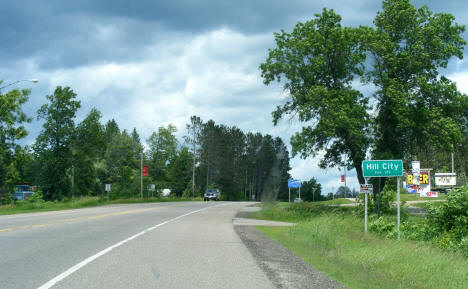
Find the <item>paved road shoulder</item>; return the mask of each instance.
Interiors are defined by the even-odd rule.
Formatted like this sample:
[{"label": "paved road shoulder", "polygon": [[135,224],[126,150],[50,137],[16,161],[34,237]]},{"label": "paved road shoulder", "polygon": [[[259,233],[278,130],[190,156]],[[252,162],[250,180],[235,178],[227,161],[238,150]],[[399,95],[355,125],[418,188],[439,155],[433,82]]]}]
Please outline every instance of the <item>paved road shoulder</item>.
[{"label": "paved road shoulder", "polygon": [[[305,262],[300,258],[284,247],[266,236],[253,226],[234,226],[236,232],[239,236],[259,265],[274,285],[278,288],[345,288]],[[246,217],[245,212],[240,212],[237,217]]]}]

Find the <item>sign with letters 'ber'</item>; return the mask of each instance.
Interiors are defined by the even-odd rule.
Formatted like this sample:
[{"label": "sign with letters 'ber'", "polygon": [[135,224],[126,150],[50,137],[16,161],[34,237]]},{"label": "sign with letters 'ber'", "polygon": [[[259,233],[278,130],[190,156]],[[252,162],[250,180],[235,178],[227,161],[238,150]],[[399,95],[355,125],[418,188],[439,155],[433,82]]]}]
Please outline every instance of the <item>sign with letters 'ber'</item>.
[{"label": "sign with letters 'ber'", "polygon": [[403,176],[403,165],[402,160],[371,160],[369,161],[363,161],[362,163],[363,177],[386,177]]}]

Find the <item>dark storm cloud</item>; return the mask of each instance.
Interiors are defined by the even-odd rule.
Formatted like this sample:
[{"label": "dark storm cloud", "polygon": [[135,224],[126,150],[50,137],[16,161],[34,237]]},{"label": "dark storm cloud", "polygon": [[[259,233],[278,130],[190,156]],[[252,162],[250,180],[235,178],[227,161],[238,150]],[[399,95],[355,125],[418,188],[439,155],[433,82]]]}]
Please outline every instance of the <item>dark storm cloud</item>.
[{"label": "dark storm cloud", "polygon": [[[289,29],[299,20],[306,20],[326,6],[333,7],[340,13],[366,13],[370,15],[377,7],[375,1],[370,0],[362,1],[358,5],[353,1],[341,1],[340,6],[334,1],[283,1],[279,0],[267,1],[161,1],[132,1],[128,0],[112,1],[65,1],[53,0],[45,1],[21,0],[2,3],[0,22],[0,38],[2,42],[0,49],[0,63],[4,66],[10,66],[22,59],[34,59],[41,69],[49,69],[82,66],[95,63],[136,61],[142,58],[141,50],[158,41],[165,41],[168,35],[177,34],[181,37],[188,34],[195,34],[224,27],[247,34],[278,31],[283,28]],[[350,5],[355,9],[350,11],[340,11]],[[348,17],[352,23],[355,17]]]},{"label": "dark storm cloud", "polygon": [[[332,8],[342,15],[345,25],[371,24],[376,11],[381,8],[381,1],[371,0],[316,1],[304,0],[264,0],[260,1],[248,0],[231,1],[203,0],[166,1],[160,0],[133,1],[129,0],[73,1],[51,0],[45,1],[27,0],[3,1],[0,11],[0,38],[2,42],[0,49],[0,62],[2,66],[10,66],[22,59],[34,59],[40,68],[49,69],[80,66],[95,63],[136,61],[144,57],[140,51],[157,41],[165,41],[168,34],[178,34],[182,37],[187,34],[195,34],[225,27],[246,34],[270,32],[291,29],[296,22],[309,19],[324,7]],[[416,1],[412,2],[418,7],[426,3],[434,11],[447,11],[454,14],[461,24],[466,23],[468,4],[464,1]]]}]

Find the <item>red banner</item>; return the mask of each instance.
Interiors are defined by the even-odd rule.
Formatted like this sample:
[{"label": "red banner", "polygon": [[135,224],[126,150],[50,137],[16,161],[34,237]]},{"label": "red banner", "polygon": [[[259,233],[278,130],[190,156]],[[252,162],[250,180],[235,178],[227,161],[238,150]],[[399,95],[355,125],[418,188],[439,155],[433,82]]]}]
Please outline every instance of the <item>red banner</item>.
[{"label": "red banner", "polygon": [[143,168],[142,172],[143,176],[148,176],[148,166],[143,166]]},{"label": "red banner", "polygon": [[343,175],[341,175],[341,182],[345,182],[345,176]]}]

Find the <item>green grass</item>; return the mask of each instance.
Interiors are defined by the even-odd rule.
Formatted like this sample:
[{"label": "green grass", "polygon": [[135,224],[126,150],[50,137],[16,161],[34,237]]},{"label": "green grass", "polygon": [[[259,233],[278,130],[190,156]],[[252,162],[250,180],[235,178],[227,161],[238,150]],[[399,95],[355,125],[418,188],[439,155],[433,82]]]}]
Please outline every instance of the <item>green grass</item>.
[{"label": "green grass", "polygon": [[353,204],[356,203],[352,201],[344,198],[339,198],[330,200],[324,201],[315,202],[318,204],[331,205],[349,204]]},{"label": "green grass", "polygon": [[[318,205],[333,205],[348,204],[352,204],[356,203],[352,201],[344,198],[338,198],[336,199],[323,201],[313,202],[304,202],[306,203]],[[294,204],[292,201],[291,203],[285,202],[278,202],[274,203],[276,206],[277,207],[282,207],[284,208],[289,207],[290,204]],[[256,206],[263,206],[263,203],[261,203]]]},{"label": "green grass", "polygon": [[202,201],[202,198],[179,198],[175,197],[163,198],[147,198],[143,199],[137,198],[131,198],[111,200],[108,200],[97,197],[81,197],[66,201],[46,202],[18,202],[15,204],[4,205],[0,206],[0,215],[27,213],[51,211],[73,209],[106,205],[111,204],[139,203],[154,202],[162,202],[185,201]]},{"label": "green grass", "polygon": [[302,207],[295,205],[291,209],[272,207],[255,213],[253,217],[298,222],[295,227],[258,227],[259,230],[288,248],[294,253],[333,279],[349,288],[465,288],[468,283],[468,260],[460,255],[438,249],[424,242],[420,242],[404,240],[400,241],[384,239],[378,235],[373,233],[363,234],[363,218],[354,216],[349,208],[332,208],[324,206],[307,204]]},{"label": "green grass", "polygon": [[421,203],[417,203],[409,204],[413,207],[423,208],[426,209],[428,204],[432,204],[436,206],[439,206],[443,204],[445,202],[435,202],[427,201],[429,202]]}]

